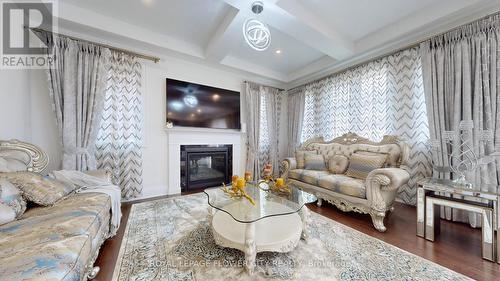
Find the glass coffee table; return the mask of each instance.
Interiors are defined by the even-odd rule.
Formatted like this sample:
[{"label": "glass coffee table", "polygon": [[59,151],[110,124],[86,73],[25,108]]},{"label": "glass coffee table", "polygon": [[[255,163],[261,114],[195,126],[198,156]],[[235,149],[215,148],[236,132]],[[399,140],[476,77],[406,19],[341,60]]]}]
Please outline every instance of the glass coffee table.
[{"label": "glass coffee table", "polygon": [[244,189],[255,200],[254,206],[245,198],[232,198],[219,188],[211,188],[203,190],[208,198],[208,221],[211,226],[216,245],[240,250],[245,253],[245,268],[250,275],[254,272],[256,255],[259,252],[290,252],[295,248],[301,238],[307,239],[308,235],[307,225],[309,216],[308,208],[303,205],[317,201],[316,197],[293,186],[289,186],[291,192],[282,194],[269,191],[264,191],[250,184]]}]

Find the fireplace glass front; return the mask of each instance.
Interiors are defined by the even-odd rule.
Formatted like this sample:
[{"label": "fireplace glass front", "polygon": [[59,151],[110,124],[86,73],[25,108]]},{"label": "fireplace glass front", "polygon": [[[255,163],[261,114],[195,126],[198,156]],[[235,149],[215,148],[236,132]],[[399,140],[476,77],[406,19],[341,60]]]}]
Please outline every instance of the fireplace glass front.
[{"label": "fireplace glass front", "polygon": [[223,183],[229,183],[232,172],[232,145],[183,145],[181,148],[181,185],[182,191],[187,191],[215,186],[219,186]]}]

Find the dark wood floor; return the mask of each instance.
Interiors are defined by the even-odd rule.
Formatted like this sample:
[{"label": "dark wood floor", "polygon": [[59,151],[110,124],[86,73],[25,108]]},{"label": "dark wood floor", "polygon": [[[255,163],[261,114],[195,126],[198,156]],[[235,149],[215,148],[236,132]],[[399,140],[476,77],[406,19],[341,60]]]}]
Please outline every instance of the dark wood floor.
[{"label": "dark wood floor", "polygon": [[[434,243],[428,241],[415,235],[416,225],[416,207],[396,203],[395,210],[386,220],[385,224],[388,230],[384,233],[380,233],[374,229],[369,216],[355,213],[343,213],[325,202],[320,209],[313,204],[308,206],[311,210],[357,230],[432,261],[477,280],[500,280],[500,265],[481,259],[481,230],[473,229],[465,224],[442,221],[441,232]],[[95,280],[111,280],[127,220],[129,215],[132,203],[123,203],[122,208],[122,223],[117,235],[112,239],[106,241],[95,264],[102,268]]]}]

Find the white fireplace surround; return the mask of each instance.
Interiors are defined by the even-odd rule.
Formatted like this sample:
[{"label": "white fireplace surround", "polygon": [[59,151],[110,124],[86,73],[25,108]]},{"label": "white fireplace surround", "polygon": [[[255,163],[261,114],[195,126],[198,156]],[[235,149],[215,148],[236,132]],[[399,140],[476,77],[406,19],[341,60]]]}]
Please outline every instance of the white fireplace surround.
[{"label": "white fireplace surround", "polygon": [[168,194],[177,194],[181,193],[180,162],[180,153],[181,145],[204,145],[225,144],[232,145],[233,162],[233,174],[238,174],[242,175],[244,172],[246,158],[245,154],[246,148],[244,140],[244,132],[237,130],[208,129],[200,128],[195,128],[176,127],[172,128],[166,128],[168,148],[167,174],[168,184]]}]

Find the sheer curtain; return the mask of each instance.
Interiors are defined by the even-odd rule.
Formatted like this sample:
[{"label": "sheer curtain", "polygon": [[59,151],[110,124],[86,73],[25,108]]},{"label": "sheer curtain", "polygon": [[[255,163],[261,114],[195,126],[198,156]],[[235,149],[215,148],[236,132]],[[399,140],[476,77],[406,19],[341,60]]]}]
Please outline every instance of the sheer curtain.
[{"label": "sheer curtain", "polygon": [[[461,121],[472,121],[473,125],[472,135],[475,153],[480,157],[492,153],[500,144],[500,93],[500,15],[496,15],[459,28],[441,36],[436,37],[421,44],[424,81],[428,112],[431,139],[443,143],[442,136],[444,130],[457,130]],[[474,172],[467,175],[469,181],[476,183],[475,188],[480,188],[486,191],[482,183],[499,184],[500,168],[497,160],[487,165],[483,165]],[[479,215],[445,208],[444,218],[470,223],[473,227],[480,226],[481,222]],[[493,132],[494,140],[483,145],[479,145],[480,134],[485,130]],[[441,166],[445,161],[439,153],[433,153],[434,161]],[[435,173],[434,176],[444,178],[452,178],[451,173]]]},{"label": "sheer curtain", "polygon": [[121,53],[113,52],[108,71],[103,113],[96,145],[96,155],[99,168],[112,172],[114,183],[120,186],[122,190],[122,198],[127,199],[138,197],[142,191],[142,135],[143,115],[141,85],[142,81],[142,65],[135,57]]},{"label": "sheer curtain", "polygon": [[304,86],[305,100],[303,127],[301,137],[302,142],[313,137],[321,136],[328,140],[349,132],[353,132],[373,140],[379,140],[385,135],[389,134],[402,136],[411,146],[409,165],[411,178],[408,184],[401,188],[398,195],[398,199],[408,204],[416,204],[416,181],[431,175],[430,156],[428,146],[429,134],[423,85],[420,53],[418,48],[412,48],[331,76]]}]

